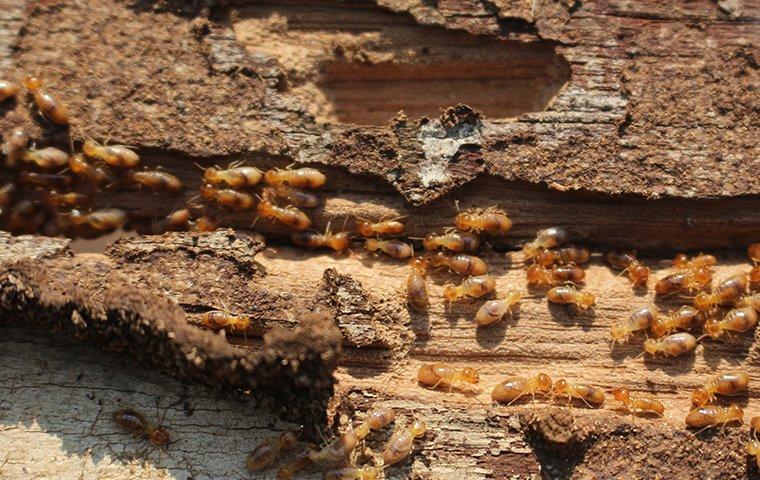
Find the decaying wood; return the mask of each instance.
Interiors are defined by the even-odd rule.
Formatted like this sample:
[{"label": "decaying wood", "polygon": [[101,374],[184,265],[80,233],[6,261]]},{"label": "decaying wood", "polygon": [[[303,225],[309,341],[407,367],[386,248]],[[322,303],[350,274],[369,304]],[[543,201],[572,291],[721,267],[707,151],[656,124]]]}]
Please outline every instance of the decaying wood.
[{"label": "decaying wood", "polygon": [[[758,115],[758,2],[531,1],[277,2],[99,2],[0,0],[0,77],[18,79],[26,72],[40,73],[71,107],[73,127],[64,133],[34,120],[24,100],[0,105],[0,132],[24,124],[40,145],[75,146],[88,137],[136,146],[147,166],[160,166],[180,177],[189,189],[177,199],[135,191],[100,194],[95,205],[122,207],[135,217],[152,218],[168,213],[197,194],[201,167],[244,159],[263,168],[298,163],[317,163],[330,177],[314,216],[317,229],[365,218],[405,217],[412,238],[449,225],[457,209],[499,206],[515,219],[515,229],[484,253],[501,291],[525,288],[520,255],[507,252],[548,224],[565,225],[597,251],[608,245],[634,247],[657,256],[646,259],[655,268],[677,249],[721,249],[718,278],[748,267],[736,249],[760,238],[759,153],[754,124]],[[249,233],[254,214],[225,215],[224,223],[239,230],[205,235],[181,234],[120,240],[101,254],[72,254],[62,240],[0,237],[0,298],[5,320],[33,327],[3,326],[3,352],[12,360],[1,365],[0,414],[1,476],[155,477],[155,468],[194,478],[244,477],[242,458],[268,431],[269,418],[281,411],[303,421],[308,435],[321,426],[340,337],[343,341],[330,417],[335,428],[379,405],[398,407],[403,421],[418,415],[432,427],[412,460],[385,472],[394,478],[746,478],[758,473],[742,451],[747,427],[695,435],[682,428],[690,391],[715,371],[745,368],[757,383],[760,354],[753,333],[725,342],[702,341],[695,354],[676,359],[640,357],[641,337],[611,350],[608,325],[649,300],[595,258],[586,287],[600,298],[594,315],[578,315],[529,294],[517,315],[489,329],[475,330],[471,319],[480,303],[471,301],[444,307],[441,285],[457,278],[439,273],[432,275],[431,308],[424,314],[409,312],[403,296],[404,264],[358,251],[337,255],[294,248],[283,241],[285,230],[259,219],[255,225],[269,245]],[[667,407],[665,419],[632,419],[609,404],[599,410],[490,405],[490,389],[506,375],[542,372],[609,389],[620,384],[660,397]],[[165,407],[167,423],[180,434],[165,459],[154,454],[146,464],[116,455],[126,443],[128,454],[139,448],[110,424],[109,412],[126,403],[150,412],[156,397],[169,402],[187,398],[199,413],[190,416],[176,405]],[[277,408],[252,414],[249,406],[211,398],[195,386],[187,393],[154,372],[114,366],[115,378],[105,371],[119,359],[38,332],[44,329],[79,337],[101,348],[126,350],[131,358],[189,382],[275,398]],[[416,369],[429,360],[479,368],[482,383],[471,391],[428,391],[416,384]],[[251,316],[255,323],[245,336],[224,338],[197,327],[200,313],[219,308]],[[760,413],[755,386],[738,399],[749,416]],[[499,94],[471,81],[472,70],[490,74]],[[81,391],[83,383],[98,394],[65,402],[49,402]],[[463,86],[441,105],[445,85]],[[372,438],[369,446],[379,449],[388,433]],[[387,115],[363,106],[388,103]],[[408,104],[408,118],[390,108]],[[58,450],[65,460],[42,457]],[[34,358],[50,364],[34,369]]]}]

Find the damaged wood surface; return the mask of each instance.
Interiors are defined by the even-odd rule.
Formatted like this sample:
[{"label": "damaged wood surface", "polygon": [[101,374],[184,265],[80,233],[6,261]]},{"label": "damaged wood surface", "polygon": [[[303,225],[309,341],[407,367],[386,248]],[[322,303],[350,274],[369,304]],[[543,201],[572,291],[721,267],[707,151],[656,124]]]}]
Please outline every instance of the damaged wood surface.
[{"label": "damaged wood surface", "polygon": [[[318,229],[359,218],[404,217],[413,238],[449,225],[458,208],[499,206],[511,214],[516,226],[505,239],[487,239],[497,251],[484,254],[502,292],[525,288],[519,255],[504,254],[546,225],[564,225],[599,250],[606,245],[633,247],[658,255],[646,260],[653,267],[677,249],[720,250],[719,278],[748,267],[736,249],[760,238],[759,155],[755,124],[759,106],[757,54],[760,2],[701,1],[676,3],[583,1],[531,1],[227,2],[0,1],[0,77],[20,80],[25,72],[40,73],[70,106],[73,126],[66,132],[32,122],[25,100],[0,104],[0,133],[24,124],[40,146],[78,144],[87,137],[136,146],[146,166],[160,166],[180,177],[189,189],[175,199],[135,191],[99,194],[95,206],[119,206],[135,217],[154,218],[169,213],[197,194],[202,167],[244,160],[265,168],[306,162],[319,165],[330,177],[313,220]],[[702,342],[694,354],[679,359],[639,358],[642,338],[610,350],[609,324],[649,301],[596,259],[588,272],[588,289],[600,298],[594,315],[581,317],[529,294],[518,315],[484,331],[471,323],[478,301],[443,308],[442,285],[456,277],[434,274],[428,313],[409,313],[402,294],[406,265],[358,251],[339,256],[286,246],[282,229],[259,219],[255,226],[268,240],[240,231],[122,239],[100,254],[71,254],[64,240],[0,237],[0,302],[2,309],[0,416],[0,478],[125,478],[247,478],[243,458],[262,438],[292,426],[275,420],[283,411],[313,434],[337,378],[329,415],[334,428],[378,405],[399,408],[402,424],[414,415],[426,419],[431,429],[410,461],[386,471],[391,478],[757,478],[757,469],[743,452],[747,427],[693,435],[682,428],[690,391],[718,370],[747,369],[753,378],[748,397],[737,398],[750,415],[759,414],[756,336],[744,335],[731,342]],[[490,407],[490,389],[506,375],[544,373],[606,388],[622,384],[659,397],[667,407],[665,419],[635,419],[611,409],[549,409],[543,404]],[[166,456],[141,453],[142,444],[117,431],[108,416],[122,405],[154,412],[155,400],[177,438]],[[430,360],[480,368],[482,383],[470,392],[427,391],[415,384],[416,369]],[[251,316],[255,323],[243,337],[216,335],[197,327],[201,313],[219,308]],[[201,383],[229,396],[269,398],[269,410],[215,397]],[[223,224],[250,231],[253,213],[225,215]],[[379,450],[386,433],[368,443]]]}]

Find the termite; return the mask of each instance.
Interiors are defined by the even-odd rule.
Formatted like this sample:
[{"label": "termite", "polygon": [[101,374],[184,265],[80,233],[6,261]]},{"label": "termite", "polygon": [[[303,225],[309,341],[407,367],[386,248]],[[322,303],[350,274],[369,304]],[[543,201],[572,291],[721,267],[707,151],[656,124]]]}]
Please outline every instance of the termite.
[{"label": "termite", "polygon": [[760,292],[752,295],[746,295],[740,298],[736,303],[736,307],[751,307],[755,309],[760,314]]},{"label": "termite", "polygon": [[306,214],[295,207],[291,206],[285,207],[280,207],[267,200],[260,200],[257,210],[260,217],[273,219],[296,230],[305,230],[311,226],[311,220]]},{"label": "termite", "polygon": [[205,169],[203,176],[205,183],[220,187],[231,188],[241,188],[252,187],[256,185],[261,181],[263,174],[258,168],[247,166],[232,166],[226,169],[210,168]]},{"label": "termite", "polygon": [[532,258],[536,256],[540,249],[551,249],[562,245],[568,241],[568,233],[564,228],[558,227],[549,227],[538,232],[536,237],[533,241],[528,243],[523,246],[523,253],[526,259]]},{"label": "termite", "polygon": [[423,436],[427,431],[427,426],[423,421],[416,420],[409,427],[394,433],[388,442],[383,454],[383,466],[389,466],[398,463],[406,458],[412,451],[414,443],[414,439]]},{"label": "termite", "polygon": [[156,226],[156,231],[177,231],[186,230],[189,228],[191,216],[189,209],[180,209],[171,213]]},{"label": "termite", "polygon": [[231,189],[218,189],[210,184],[205,184],[200,187],[200,194],[205,200],[214,202],[225,207],[235,210],[243,210],[252,209],[255,203],[255,199],[253,195],[235,190]]},{"label": "termite", "polygon": [[75,192],[70,192],[60,193],[55,190],[50,190],[44,194],[44,202],[51,207],[62,208],[67,208],[82,207],[89,204],[89,197],[83,194]]},{"label": "termite", "polygon": [[536,263],[545,267],[549,267],[555,264],[564,265],[581,265],[589,262],[591,255],[590,250],[585,247],[573,245],[568,245],[553,249],[549,249],[539,248],[537,254],[531,259]]},{"label": "termite", "polygon": [[476,276],[485,274],[488,270],[486,263],[478,257],[462,253],[452,254],[442,250],[438,250],[427,257],[430,263],[434,267],[446,267],[453,272],[463,276]]},{"label": "termite", "polygon": [[214,310],[206,312],[201,315],[201,323],[208,328],[215,331],[224,329],[232,333],[247,331],[251,324],[250,318],[238,315],[234,315],[224,311]]},{"label": "termite", "polygon": [[574,305],[581,310],[587,310],[593,307],[595,303],[595,296],[589,292],[582,292],[570,286],[558,286],[550,289],[547,293],[547,298],[549,302],[561,304],[570,304]]},{"label": "termite", "polygon": [[509,291],[502,299],[492,300],[485,302],[476,313],[474,320],[479,327],[483,327],[491,325],[502,319],[505,314],[510,313],[518,306],[522,296],[519,292]]},{"label": "termite", "polygon": [[760,282],[760,265],[755,265],[750,271],[748,275],[749,280],[750,282],[753,286],[753,288],[756,288]]},{"label": "termite", "polygon": [[292,432],[283,432],[278,437],[265,440],[256,447],[246,458],[245,463],[248,469],[255,472],[263,470],[271,466],[282,451],[291,450],[298,444],[298,440],[296,434]]},{"label": "termite", "polygon": [[373,223],[366,220],[362,220],[356,223],[356,229],[358,234],[365,237],[374,237],[382,235],[400,235],[404,233],[405,229],[405,225],[397,220],[389,220]]},{"label": "termite", "polygon": [[760,264],[760,242],[751,244],[748,248],[747,252],[749,259],[756,264]]},{"label": "termite", "polygon": [[631,282],[636,286],[646,286],[650,275],[650,269],[638,260],[634,253],[624,252],[618,252],[613,251],[605,253],[604,257],[605,261],[613,268],[626,272]]},{"label": "termite", "polygon": [[324,234],[313,230],[302,230],[294,232],[291,236],[291,240],[297,245],[312,248],[329,248],[337,252],[344,251],[349,247],[350,239],[347,232],[341,232],[333,234],[328,228]]},{"label": "termite", "polygon": [[113,173],[104,167],[90,164],[81,154],[76,154],[69,157],[68,162],[68,166],[71,172],[91,183],[97,185],[116,185],[116,178]]},{"label": "termite", "polygon": [[704,406],[715,401],[715,394],[726,395],[735,395],[747,389],[749,384],[750,378],[746,372],[728,372],[716,376],[712,378],[702,386],[694,390],[691,395],[692,405],[696,407]]},{"label": "termite", "polygon": [[673,269],[680,270],[695,270],[703,268],[708,269],[718,263],[715,256],[707,254],[701,254],[691,258],[682,253],[675,256],[672,262]]},{"label": "termite", "polygon": [[627,320],[611,325],[611,335],[614,342],[623,341],[628,339],[632,333],[639,331],[645,330],[651,326],[659,317],[660,313],[657,307],[653,304],[649,304],[634,311]]},{"label": "termite", "polygon": [[714,338],[718,338],[726,332],[745,332],[753,328],[758,323],[758,313],[752,306],[736,308],[729,311],[723,319],[709,319],[704,327],[705,335]]},{"label": "termite", "polygon": [[161,171],[157,171],[144,170],[142,171],[132,171],[127,173],[125,177],[127,181],[136,185],[146,187],[155,192],[174,194],[180,193],[184,188],[182,181],[174,175]]},{"label": "termite", "polygon": [[692,292],[702,290],[712,282],[712,274],[707,268],[697,268],[692,270],[685,270],[670,274],[658,280],[655,286],[655,290],[658,295],[666,295],[681,292]]},{"label": "termite", "polygon": [[580,284],[584,283],[585,279],[585,270],[575,265],[555,265],[550,269],[538,264],[533,264],[526,271],[527,283],[532,286],[543,287],[549,287],[565,283]]},{"label": "termite", "polygon": [[360,440],[365,439],[371,431],[384,428],[396,419],[396,413],[393,409],[387,408],[376,410],[368,414],[366,420],[353,430]]},{"label": "termite", "polygon": [[423,365],[418,372],[418,380],[420,384],[434,389],[441,385],[448,386],[450,390],[456,385],[465,383],[474,384],[479,383],[479,376],[478,371],[470,367],[459,368],[443,363],[432,363]]},{"label": "termite", "polygon": [[[760,469],[760,441],[753,438],[748,441],[745,447],[745,450],[747,454],[755,456],[755,461],[758,469]],[[758,417],[753,417],[756,418]]]},{"label": "termite", "polygon": [[5,166],[13,168],[22,159],[27,147],[28,140],[28,136],[26,132],[23,128],[20,127],[13,130],[13,131],[4,144],[2,149],[6,157],[5,160]]},{"label": "termite", "polygon": [[137,436],[147,437],[152,444],[161,447],[165,447],[170,441],[170,435],[167,429],[159,425],[155,425],[147,420],[142,414],[132,409],[128,408],[115,411],[113,415],[113,419],[115,423],[130,434]]},{"label": "termite", "polygon": [[702,311],[687,305],[681,307],[676,311],[668,315],[661,315],[652,322],[651,329],[656,336],[661,337],[669,334],[679,329],[688,330],[704,325],[707,319],[706,314]]},{"label": "termite", "polygon": [[748,282],[748,276],[742,272],[731,276],[721,282],[714,288],[712,293],[703,292],[698,294],[693,301],[695,307],[703,311],[711,311],[715,306],[726,304],[737,299],[747,290]]},{"label": "termite", "polygon": [[277,186],[284,183],[297,188],[315,189],[320,187],[326,183],[326,176],[318,170],[311,168],[301,168],[299,169],[275,169],[269,170],[265,173],[264,178],[265,182],[269,185]]},{"label": "termite", "polygon": [[127,169],[135,168],[140,163],[140,158],[138,154],[125,146],[119,145],[109,145],[111,146],[102,145],[91,139],[86,139],[82,147],[83,153],[88,157],[98,159],[112,167]]},{"label": "termite", "polygon": [[569,384],[565,379],[560,379],[552,386],[552,395],[555,397],[567,397],[568,401],[570,401],[574,398],[580,399],[589,407],[603,405],[605,398],[603,391],[592,386],[581,384]]},{"label": "termite", "polygon": [[19,86],[8,81],[0,80],[0,101],[2,101],[15,96],[20,90]]},{"label": "termite", "polygon": [[377,480],[382,469],[374,466],[365,465],[361,467],[354,467],[350,466],[328,471],[324,473],[323,480]]},{"label": "termite", "polygon": [[39,168],[45,170],[54,170],[63,168],[68,165],[69,155],[65,152],[59,149],[52,147],[47,147],[37,150],[31,149],[25,151],[21,158],[25,162],[34,164]]},{"label": "termite", "polygon": [[724,426],[729,423],[734,422],[743,423],[743,409],[737,405],[731,405],[727,407],[712,405],[693,408],[686,417],[685,422],[688,427],[699,428],[705,428],[718,425]]},{"label": "termite", "polygon": [[465,298],[479,298],[496,289],[496,282],[490,275],[480,275],[466,278],[457,286],[453,284],[448,284],[444,285],[443,295],[446,300],[450,302],[456,301]]},{"label": "termite", "polygon": [[283,198],[294,206],[301,208],[316,208],[319,204],[319,198],[314,194],[308,191],[298,189],[284,184],[281,184],[274,187],[267,187],[262,190],[264,198]]},{"label": "termite", "polygon": [[127,222],[127,214],[121,209],[111,209],[105,209],[88,212],[83,212],[77,209],[71,210],[68,215],[69,219],[71,223],[78,226],[87,225],[93,229],[99,231],[113,230],[122,226]]},{"label": "termite", "polygon": [[51,188],[67,187],[71,185],[73,181],[69,175],[52,173],[42,173],[30,171],[22,171],[18,173],[18,183],[25,185],[30,185],[38,187]]},{"label": "termite", "polygon": [[683,332],[672,334],[659,339],[647,339],[643,345],[645,352],[655,356],[658,352],[670,356],[679,356],[692,350],[696,347],[697,339],[691,334]]},{"label": "termite", "polygon": [[427,288],[427,276],[428,262],[420,258],[413,258],[410,262],[411,271],[406,281],[406,287],[407,299],[409,303],[415,310],[422,311],[428,307],[429,302]]},{"label": "termite", "polygon": [[65,125],[69,125],[69,114],[67,106],[57,97],[43,90],[43,82],[40,78],[28,75],[24,81],[24,85],[28,92],[31,93],[39,110],[46,118],[55,123]]},{"label": "termite", "polygon": [[212,232],[218,229],[220,224],[219,219],[215,216],[207,213],[196,219],[194,227],[199,232]]},{"label": "termite", "polygon": [[441,235],[429,234],[423,239],[423,247],[427,250],[435,250],[442,248],[455,252],[474,251],[478,249],[480,245],[480,240],[478,236],[474,234],[466,232],[450,232]]},{"label": "termite", "polygon": [[380,250],[393,258],[402,259],[412,257],[414,253],[413,248],[411,245],[401,241],[393,239],[387,240],[382,240],[374,238],[367,238],[365,241],[365,247],[368,251],[373,252]]},{"label": "termite", "polygon": [[495,386],[491,394],[492,401],[511,404],[525,395],[530,394],[534,399],[536,393],[550,394],[552,386],[551,378],[543,373],[539,373],[535,377],[529,378],[516,376],[508,378]]},{"label": "termite", "polygon": [[465,231],[472,231],[477,233],[484,232],[491,234],[506,234],[512,227],[512,222],[507,215],[502,212],[463,212],[455,216],[455,225],[458,230]]},{"label": "termite", "polygon": [[612,394],[615,399],[621,402],[628,412],[632,414],[651,412],[656,414],[663,417],[665,408],[661,402],[651,397],[641,397],[631,396],[629,389],[625,387],[619,387],[612,390]]}]

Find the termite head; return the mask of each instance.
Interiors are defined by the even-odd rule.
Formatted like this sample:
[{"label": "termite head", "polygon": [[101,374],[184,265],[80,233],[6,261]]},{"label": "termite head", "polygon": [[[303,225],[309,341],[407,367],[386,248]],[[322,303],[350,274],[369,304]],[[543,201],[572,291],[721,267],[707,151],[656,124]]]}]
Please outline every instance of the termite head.
[{"label": "termite head", "polygon": [[729,414],[730,418],[734,419],[739,422],[743,422],[743,418],[744,412],[740,405],[732,404],[727,407],[727,413]]},{"label": "termite head", "polygon": [[519,292],[513,291],[509,291],[504,297],[504,301],[510,306],[517,305],[515,304],[519,303],[522,298],[522,294]]},{"label": "termite head", "polygon": [[534,262],[540,265],[547,266],[551,265],[554,261],[554,253],[550,250],[543,248],[538,248],[533,258]]},{"label": "termite head", "polygon": [[422,276],[426,276],[429,265],[429,261],[423,258],[417,257],[411,260],[409,264],[412,270],[413,270],[418,274]]},{"label": "termite head", "polygon": [[99,146],[94,140],[90,139],[86,139],[82,146],[82,150],[85,155],[89,157],[93,157],[96,156],[97,150]]},{"label": "termite head", "polygon": [[34,76],[28,73],[24,81],[24,86],[28,91],[33,93],[37,91],[41,88],[43,84],[43,80],[39,77]]},{"label": "termite head", "polygon": [[713,338],[717,337],[721,335],[721,327],[720,320],[715,318],[711,318],[705,323],[704,328],[705,334]]},{"label": "termite head", "polygon": [[760,441],[755,439],[752,439],[747,442],[745,449],[747,454],[752,455],[760,455]]},{"label": "termite head", "polygon": [[361,235],[366,237],[373,236],[374,232],[369,221],[364,220],[357,222],[356,226],[357,232]]},{"label": "termite head", "polygon": [[257,211],[261,216],[266,217],[272,217],[274,210],[274,206],[272,202],[263,198],[259,203],[257,207]]},{"label": "termite head", "polygon": [[526,271],[527,282],[530,284],[538,283],[540,280],[546,276],[546,268],[539,263],[535,264],[530,266]]},{"label": "termite head", "polygon": [[468,213],[459,213],[455,218],[455,225],[457,229],[464,231],[470,230],[472,226],[473,220],[473,215]]},{"label": "termite head", "polygon": [[648,353],[653,355],[658,352],[660,348],[659,349],[660,346],[658,341],[653,339],[646,339],[643,345],[644,350]]},{"label": "termite head", "polygon": [[336,234],[332,234],[328,233],[328,243],[333,250],[338,251],[343,251],[349,247],[350,240],[349,236],[347,232],[340,232]]},{"label": "termite head", "polygon": [[642,285],[646,284],[650,274],[649,268],[637,261],[634,261],[628,268],[629,278],[638,285]]},{"label": "termite head", "polygon": [[365,248],[369,251],[377,251],[379,248],[379,241],[376,239],[372,238],[368,238],[365,242]]},{"label": "termite head", "polygon": [[547,374],[543,373],[539,373],[536,378],[536,382],[537,390],[542,391],[547,391],[551,390],[552,384],[551,378]]},{"label": "termite head", "polygon": [[693,303],[696,308],[700,310],[705,311],[710,310],[715,304],[715,295],[704,292],[701,292],[694,298]]},{"label": "termite head", "polygon": [[458,289],[453,283],[444,285],[443,295],[444,299],[450,302],[456,300],[458,297]]},{"label": "termite head", "polygon": [[712,273],[706,268],[699,268],[694,271],[692,275],[695,282],[699,283],[701,285],[707,285],[711,282],[712,278]]},{"label": "termite head", "polygon": [[685,254],[684,253],[680,253],[675,256],[671,264],[675,267],[683,268],[687,266],[689,261],[689,257]]},{"label": "termite head", "polygon": [[462,368],[462,380],[468,383],[474,384],[479,382],[479,375],[477,371],[473,368],[469,367]]},{"label": "termite head", "polygon": [[419,437],[423,435],[427,432],[427,426],[424,421],[417,420],[413,422],[410,428],[410,433],[415,437]]},{"label": "termite head", "polygon": [[755,265],[751,270],[749,274],[749,279],[751,283],[755,284],[760,283],[760,265]]},{"label": "termite head", "polygon": [[623,324],[613,324],[610,329],[612,338],[617,341],[626,339],[630,333],[629,328],[628,330],[627,325]]},{"label": "termite head", "polygon": [[691,401],[694,406],[702,406],[707,404],[711,402],[714,398],[712,394],[708,390],[703,387],[699,387],[692,392],[691,397]]},{"label": "termite head", "polygon": [[628,388],[624,387],[618,387],[613,389],[611,393],[616,400],[623,402],[627,402],[630,397],[630,392]]},{"label": "termite head", "polygon": [[167,445],[170,441],[170,435],[167,429],[163,427],[157,427],[151,431],[150,430],[149,438],[152,443],[156,445],[161,446]]},{"label": "termite head", "polygon": [[434,250],[438,247],[436,239],[437,237],[436,235],[431,233],[424,237],[423,242],[423,247],[427,250]]},{"label": "termite head", "polygon": [[579,308],[583,309],[587,309],[591,307],[595,304],[595,297],[592,293],[588,292],[579,292],[578,294],[577,301]]},{"label": "termite head", "polygon": [[569,388],[569,385],[565,379],[560,379],[553,385],[552,392],[555,395],[559,395],[566,394]]}]

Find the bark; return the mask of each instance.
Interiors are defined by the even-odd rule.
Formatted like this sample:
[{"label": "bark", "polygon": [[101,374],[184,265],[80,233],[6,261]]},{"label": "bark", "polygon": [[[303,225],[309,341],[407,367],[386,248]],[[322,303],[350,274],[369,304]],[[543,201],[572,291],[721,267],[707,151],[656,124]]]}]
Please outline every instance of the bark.
[{"label": "bark", "polygon": [[[71,108],[71,129],[52,129],[35,117],[24,99],[0,105],[0,132],[24,124],[39,145],[78,146],[87,137],[136,146],[146,166],[159,166],[179,176],[188,188],[179,198],[132,190],[96,192],[93,205],[124,207],[135,221],[160,217],[196,198],[203,167],[243,160],[264,168],[311,163],[328,173],[319,208],[310,213],[316,228],[352,226],[355,218],[405,217],[410,238],[447,227],[458,209],[500,207],[516,221],[509,236],[492,238],[483,256],[497,281],[497,296],[510,289],[525,290],[521,256],[510,251],[547,225],[564,225],[598,252],[609,246],[638,248],[659,277],[664,259],[681,249],[720,251],[717,278],[748,269],[742,248],[760,238],[759,159],[754,123],[758,113],[756,45],[760,5],[756,2],[552,2],[481,1],[345,3],[145,2],[133,3],[0,0],[0,77],[19,80],[24,72],[40,73]],[[2,378],[0,435],[10,447],[0,459],[0,473],[9,477],[154,477],[156,468],[192,478],[244,477],[243,456],[264,436],[294,425],[266,426],[278,413],[304,425],[305,438],[329,424],[333,432],[356,422],[371,408],[390,405],[401,412],[400,424],[419,416],[431,426],[411,460],[385,471],[391,477],[466,478],[744,478],[758,475],[752,459],[743,454],[746,427],[694,434],[682,428],[690,391],[718,370],[745,369],[756,383],[759,354],[753,332],[726,342],[701,341],[695,353],[674,359],[640,357],[642,337],[611,349],[608,325],[651,300],[595,258],[587,273],[587,289],[599,297],[593,315],[549,305],[541,294],[530,291],[517,315],[488,329],[475,329],[471,321],[480,301],[444,305],[442,284],[459,280],[440,271],[430,276],[431,308],[423,314],[408,310],[404,296],[405,264],[360,250],[334,255],[288,245],[287,230],[259,218],[252,233],[253,213],[224,213],[223,225],[236,228],[208,234],[181,233],[120,239],[102,253],[72,253],[66,241],[42,237],[0,237],[0,308],[4,325]],[[609,402],[599,410],[538,405],[490,406],[490,389],[507,375],[541,373],[607,389],[620,385],[655,396],[666,404],[665,418],[632,419]],[[155,398],[165,401],[166,424],[179,435],[166,456],[141,462],[140,444],[117,432],[108,417],[118,406],[133,405],[150,413]],[[416,385],[417,368],[431,360],[478,368],[482,381],[473,389],[432,391]],[[215,308],[247,316],[254,322],[244,336],[218,335],[198,327],[201,314]],[[263,411],[221,399],[194,385],[208,385],[225,397],[264,401]],[[754,387],[738,401],[756,415]],[[379,451],[389,431],[372,437],[367,446]],[[166,375],[190,384],[186,391]],[[50,364],[36,369],[35,358]]]}]

